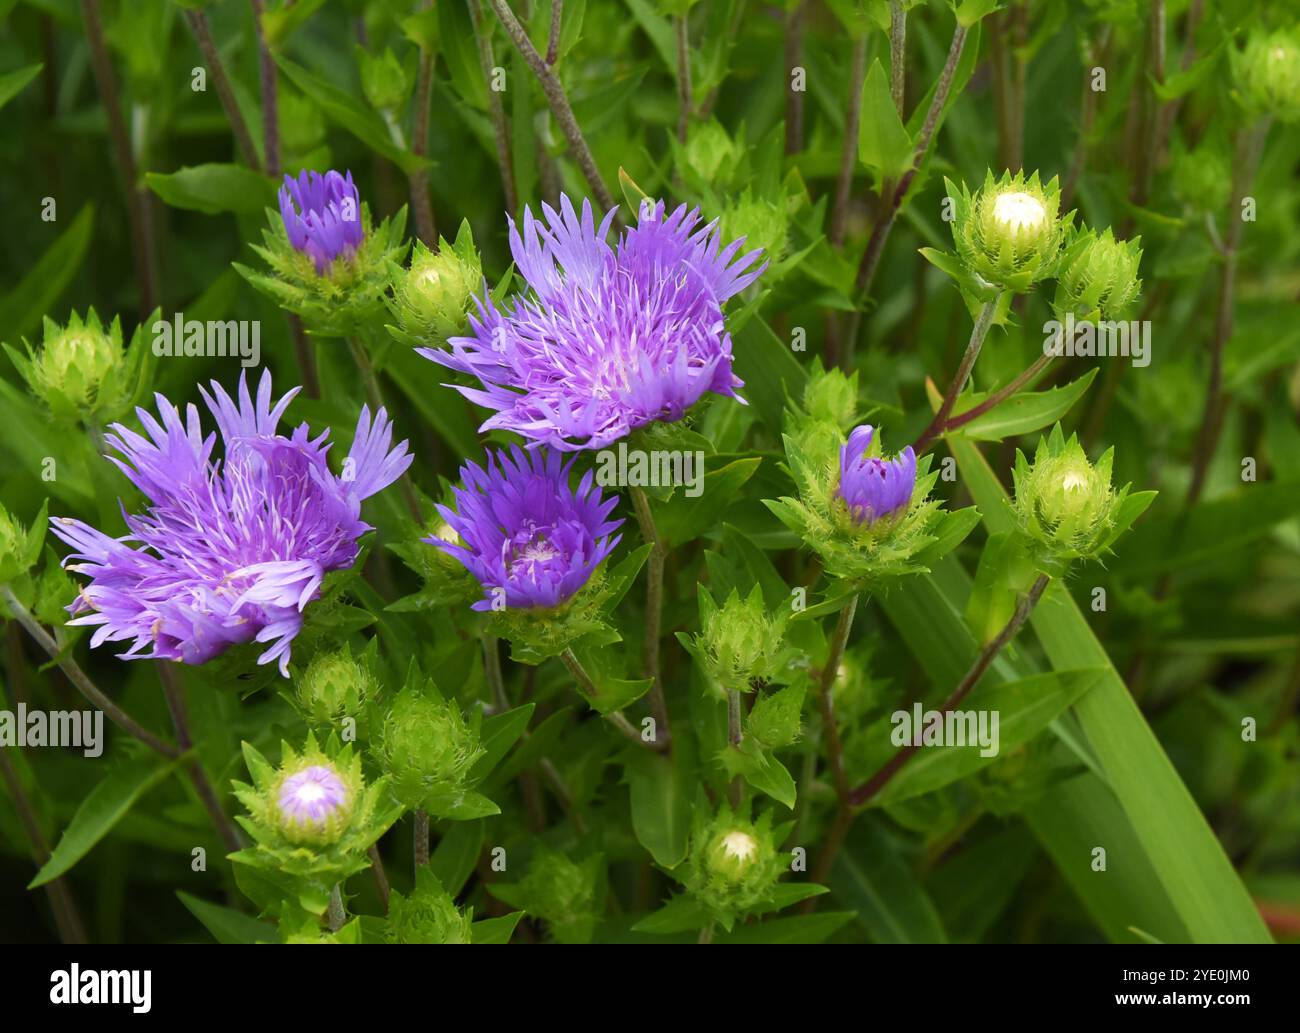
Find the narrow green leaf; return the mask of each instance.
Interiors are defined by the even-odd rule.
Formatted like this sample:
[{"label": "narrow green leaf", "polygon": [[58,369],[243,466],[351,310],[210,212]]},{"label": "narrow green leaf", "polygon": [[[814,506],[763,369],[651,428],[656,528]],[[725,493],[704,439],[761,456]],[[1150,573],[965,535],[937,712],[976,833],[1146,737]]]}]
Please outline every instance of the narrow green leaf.
[{"label": "narrow green leaf", "polygon": [[275,204],[275,186],[269,178],[254,170],[232,164],[210,163],[181,169],[169,174],[146,172],[145,179],[149,188],[171,207],[194,210],[209,214],[233,213],[255,215]]},{"label": "narrow green leaf", "polygon": [[40,327],[43,316],[54,308],[57,301],[79,270],[90,243],[93,232],[94,205],[87,204],[12,290],[0,298],[0,336],[15,343]]},{"label": "narrow green leaf", "polygon": [[220,944],[278,943],[279,939],[275,927],[229,907],[213,904],[193,896],[183,891],[176,891],[181,902]]},{"label": "narrow green leaf", "polygon": [[39,887],[67,872],[97,844],[131,808],[139,798],[166,778],[176,766],[176,761],[164,762],[152,754],[138,754],[115,764],[85,798],[45,864],[28,885],[28,889]]}]

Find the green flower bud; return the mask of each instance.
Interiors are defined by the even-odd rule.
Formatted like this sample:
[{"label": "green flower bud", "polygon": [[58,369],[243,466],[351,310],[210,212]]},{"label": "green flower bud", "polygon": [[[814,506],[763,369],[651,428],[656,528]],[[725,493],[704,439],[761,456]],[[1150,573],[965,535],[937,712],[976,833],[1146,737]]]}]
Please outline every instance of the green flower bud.
[{"label": "green flower bud", "polygon": [[513,907],[519,908],[546,921],[556,942],[569,944],[590,943],[599,920],[601,882],[605,865],[603,857],[597,853],[577,862],[540,844],[530,863],[527,875],[517,884],[494,884],[492,891],[494,896]]},{"label": "green flower bud", "polygon": [[1053,306],[1058,318],[1063,319],[1071,312],[1076,320],[1109,321],[1125,318],[1140,296],[1142,282],[1137,275],[1142,254],[1139,237],[1129,241],[1116,241],[1109,227],[1100,236],[1091,229],[1082,232],[1064,252],[1061,260]]},{"label": "green flower bud", "polygon": [[769,616],[760,587],[756,585],[743,600],[734,588],[720,608],[702,585],[699,591],[701,633],[692,638],[691,651],[701,663],[710,682],[724,699],[730,691],[748,692],[778,676],[787,664],[792,651],[783,643],[785,615]]},{"label": "green flower bud", "polygon": [[412,84],[399,60],[389,47],[380,54],[371,54],[359,48],[358,53],[362,91],[371,105],[380,112],[399,110],[404,106]]},{"label": "green flower bud", "polygon": [[369,866],[368,850],[401,814],[401,807],[391,798],[384,778],[367,785],[362,775],[360,759],[349,744],[340,749],[334,736],[323,750],[310,733],[301,754],[283,742],[281,766],[273,767],[251,744],[243,743],[244,757],[253,783],[232,782],[235,795],[249,812],[236,818],[254,840],[254,846],[231,855],[232,862],[278,872],[296,882],[301,889],[303,906],[318,914],[324,913],[333,884]]},{"label": "green flower bud", "polygon": [[954,203],[952,228],[957,254],[978,285],[992,293],[1002,289],[1024,294],[1039,281],[1053,275],[1063,241],[1074,214],[1060,216],[1060,190],[1056,179],[1041,187],[1037,171],[1027,181],[1022,171],[1013,176],[1006,172],[996,183],[989,172],[980,191],[972,196],[964,184],[959,191],[947,180],[948,195]]},{"label": "green flower bud", "polygon": [[44,503],[29,529],[24,527],[0,504],[0,584],[4,584],[28,573],[39,559],[47,525],[47,503]]},{"label": "green flower bud", "polygon": [[1272,115],[1284,122],[1300,121],[1300,31],[1293,28],[1268,32],[1258,31],[1249,35],[1244,49],[1240,52],[1233,50],[1233,67],[1243,105],[1251,112],[1260,115]]},{"label": "green flower bud", "polygon": [[788,218],[784,208],[765,199],[753,197],[751,191],[746,189],[739,199],[727,208],[721,218],[723,238],[729,240],[744,238],[746,252],[755,248],[762,248],[764,260],[776,263],[785,251],[788,228]]},{"label": "green flower bud", "polygon": [[145,367],[151,352],[138,327],[128,348],[124,348],[120,320],[116,319],[106,330],[92,308],[84,320],[74,312],[64,328],[45,318],[42,345],[37,351],[24,341],[27,357],[6,345],[7,352],[34,395],[45,403],[55,418],[66,423],[82,422],[99,424],[118,418],[134,404],[145,383]]},{"label": "green flower bud", "polygon": [[331,725],[346,717],[355,717],[367,703],[378,695],[379,686],[369,657],[353,658],[350,646],[345,644],[343,650],[317,653],[297,682],[294,699],[308,722],[318,725]]},{"label": "green flower bud", "polygon": [[466,317],[474,296],[484,285],[481,263],[467,222],[463,222],[453,245],[442,239],[439,252],[433,252],[417,241],[409,268],[396,270],[393,281],[393,300],[390,307],[401,331],[410,342],[439,345],[467,329]]},{"label": "green flower bud", "polygon": [[772,693],[765,694],[758,698],[745,721],[744,733],[754,739],[762,746],[768,749],[784,748],[797,741],[801,728],[801,715],[805,692],[804,684],[794,684]]},{"label": "green flower bud", "polygon": [[1221,212],[1228,204],[1231,181],[1231,172],[1225,148],[1213,141],[1204,141],[1194,150],[1190,151],[1179,142],[1173,148],[1170,164],[1171,187],[1176,199],[1197,212]]},{"label": "green flower bud", "polygon": [[378,749],[380,764],[389,776],[397,799],[410,808],[422,808],[437,815],[452,807],[468,792],[470,769],[484,752],[480,744],[477,718],[472,724],[466,721],[455,701],[441,699],[430,681],[423,691],[410,682],[394,700],[384,721]]},{"label": "green flower bud", "polygon": [[688,167],[699,175],[705,182],[712,183],[721,173],[724,180],[733,172],[743,156],[745,150],[743,141],[735,142],[717,119],[694,123],[689,127],[685,150],[685,160]]},{"label": "green flower bud", "polygon": [[1014,506],[1022,531],[1044,548],[1047,560],[1062,563],[1078,558],[1093,558],[1103,553],[1146,507],[1155,495],[1149,492],[1129,497],[1127,486],[1117,492],[1110,483],[1114,449],[1107,450],[1095,465],[1091,464],[1074,434],[1066,441],[1058,423],[1049,436],[1041,438],[1031,465],[1019,451],[1013,474],[1015,489]]},{"label": "green flower bud", "polygon": [[773,838],[770,811],[754,823],[736,814],[725,803],[714,818],[707,822],[697,816],[686,863],[684,884],[688,892],[729,930],[735,920],[770,904],[773,891],[783,869]]},{"label": "green flower bud", "polygon": [[469,914],[462,913],[429,867],[423,865],[416,874],[416,886],[408,897],[394,891],[390,896],[389,909],[383,932],[384,941],[395,944],[469,944],[471,940],[472,910]]}]

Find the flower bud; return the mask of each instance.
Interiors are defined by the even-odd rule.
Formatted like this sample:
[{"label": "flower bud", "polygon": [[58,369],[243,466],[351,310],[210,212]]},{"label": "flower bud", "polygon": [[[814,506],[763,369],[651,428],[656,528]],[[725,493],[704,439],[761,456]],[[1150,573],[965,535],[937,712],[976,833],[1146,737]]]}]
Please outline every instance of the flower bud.
[{"label": "flower bud", "polygon": [[685,883],[687,890],[728,929],[736,919],[768,903],[783,868],[772,836],[770,811],[754,823],[736,814],[725,803],[714,818],[707,823],[698,818],[692,836],[686,864]]},{"label": "flower bud", "polygon": [[1170,164],[1171,189],[1178,201],[1199,213],[1220,213],[1227,207],[1231,185],[1231,173],[1225,146],[1213,140],[1203,140],[1195,149],[1189,150],[1178,141],[1172,149]]},{"label": "flower bud", "polygon": [[721,607],[717,606],[707,590],[700,588],[700,613],[702,633],[693,638],[692,652],[699,659],[710,682],[724,697],[731,691],[748,692],[777,676],[785,666],[791,652],[783,642],[784,616],[772,617],[767,612],[760,587],[756,585],[744,599],[733,589]]},{"label": "flower bud", "polygon": [[507,903],[523,908],[547,922],[552,936],[559,943],[590,943],[599,919],[598,888],[604,869],[604,859],[598,854],[577,862],[562,854],[539,845],[532,859],[526,876],[508,896]]},{"label": "flower bud", "polygon": [[28,345],[26,358],[6,345],[11,358],[31,390],[45,404],[56,419],[67,423],[84,422],[104,423],[121,415],[130,407],[141,384],[141,372],[147,347],[138,328],[129,349],[124,348],[119,319],[105,329],[92,308],[84,320],[73,313],[64,328],[46,318],[41,348],[36,352]]},{"label": "flower bud", "polygon": [[253,839],[255,845],[230,856],[239,863],[280,872],[289,877],[307,879],[328,898],[328,888],[339,879],[368,866],[367,850],[398,818],[402,809],[390,798],[383,778],[367,785],[362,775],[361,762],[350,744],[341,748],[333,735],[324,750],[310,733],[300,754],[284,742],[280,767],[273,766],[246,741],[242,750],[253,783],[232,782],[235,795],[249,812],[236,818]]},{"label": "flower bud", "polygon": [[378,684],[367,657],[354,658],[348,645],[341,650],[317,653],[295,686],[295,700],[308,722],[318,725],[330,725],[346,717],[355,717],[369,700],[373,700],[378,695]]},{"label": "flower bud", "polygon": [[751,191],[746,189],[739,199],[728,207],[721,219],[724,238],[744,240],[744,250],[761,249],[763,256],[770,261],[778,261],[785,250],[788,228],[788,219],[784,209],[768,200],[753,197]]},{"label": "flower bud", "polygon": [[1233,51],[1233,66],[1242,101],[1247,110],[1260,115],[1272,115],[1284,122],[1300,121],[1300,33],[1293,29],[1278,29],[1268,33],[1257,31],[1248,36],[1244,51]]},{"label": "flower bud", "polygon": [[870,525],[905,513],[911,503],[916,481],[916,455],[910,446],[892,460],[880,457],[878,441],[873,451],[874,428],[868,424],[854,429],[840,452],[840,480],[836,495],[844,502],[851,520],[860,525]]},{"label": "flower bud", "polygon": [[1015,489],[1014,506],[1022,531],[1046,548],[1048,558],[1057,561],[1095,557],[1105,551],[1118,535],[1127,528],[1155,494],[1147,492],[1129,499],[1127,486],[1118,492],[1111,486],[1112,449],[1103,454],[1096,464],[1091,464],[1074,434],[1066,441],[1058,423],[1049,436],[1040,439],[1032,464],[1019,452],[1013,474]]},{"label": "flower bud", "polygon": [[274,792],[275,807],[280,829],[290,842],[323,844],[336,841],[349,820],[356,793],[354,788],[332,764],[303,762],[282,770],[281,777]]},{"label": "flower bud", "polygon": [[462,913],[429,867],[421,866],[416,875],[416,885],[408,897],[394,891],[390,897],[388,913],[383,933],[386,942],[396,944],[469,944],[471,940],[471,915]]},{"label": "flower bud", "polygon": [[409,268],[396,271],[393,283],[394,300],[391,307],[402,332],[419,343],[431,343],[440,346],[449,338],[466,330],[466,315],[475,294],[484,285],[480,258],[474,246],[467,222],[463,223],[453,246],[443,240],[436,254],[417,241]]},{"label": "flower bud", "polygon": [[371,105],[378,111],[395,111],[404,107],[411,85],[402,64],[390,48],[385,48],[382,54],[369,54],[363,50],[359,52],[360,79],[363,93]]},{"label": "flower bud", "polygon": [[720,176],[725,180],[734,172],[745,151],[743,144],[734,141],[718,120],[712,118],[706,121],[696,121],[689,127],[685,150],[685,164],[706,182],[711,183]]},{"label": "flower bud", "polygon": [[435,813],[467,789],[470,770],[484,751],[480,744],[477,725],[467,722],[455,702],[438,698],[430,683],[427,695],[410,684],[395,698],[384,721],[378,751],[381,765],[390,778],[394,794],[407,807],[425,809]]},{"label": "flower bud", "polygon": [[40,512],[30,528],[25,528],[0,504],[0,586],[28,573],[39,559],[46,528],[46,505],[42,505]]},{"label": "flower bud", "polygon": [[1062,217],[1059,212],[1060,192],[1056,179],[1041,187],[1037,171],[1027,181],[1021,171],[1013,177],[1007,172],[996,182],[988,172],[982,189],[973,196],[964,185],[958,192],[950,181],[947,186],[954,204],[953,233],[958,256],[977,281],[994,289],[1025,293],[1038,281],[1052,275],[1072,214]]},{"label": "flower bud", "polygon": [[1060,265],[1053,305],[1057,317],[1063,320],[1067,314],[1073,314],[1076,320],[1099,322],[1125,318],[1140,296],[1142,282],[1137,275],[1142,254],[1139,237],[1129,241],[1116,241],[1108,227],[1101,235],[1087,229],[1064,251]]}]

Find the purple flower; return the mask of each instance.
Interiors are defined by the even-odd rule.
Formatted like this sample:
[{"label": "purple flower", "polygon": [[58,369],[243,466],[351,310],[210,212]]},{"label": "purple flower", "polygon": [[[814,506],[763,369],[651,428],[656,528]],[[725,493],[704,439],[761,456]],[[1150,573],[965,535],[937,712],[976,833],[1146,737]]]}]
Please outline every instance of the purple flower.
[{"label": "purple flower", "polygon": [[64,564],[92,579],[69,609],[73,625],[98,625],[90,643],[132,640],[123,658],[170,659],[200,665],[233,645],[253,640],[273,643],[258,659],[263,664],[278,660],[281,673],[287,677],[291,643],[301,628],[305,606],[318,596],[324,574],[351,566],[358,553],[357,538],[371,527],[360,519],[360,502],[395,481],[412,462],[405,441],[390,450],[393,430],[383,409],[373,418],[363,406],[342,476],[335,477],[326,461],[328,431],[313,439],[305,422],[286,437],[277,433],[279,421],[298,387],[273,404],[270,372],[264,373],[254,402],[241,375],[237,404],[216,382],[203,396],[224,441],[224,460],[212,459],[216,433],[203,436],[197,406],[188,405],[185,417],[163,395],[156,395],[160,421],[144,409],[136,409],[148,438],[115,423],[105,440],[124,458],[109,457],[149,499],[145,514],[123,514],[130,534],[114,539],[77,519],[51,518],[53,533],[75,549]]},{"label": "purple flower", "polygon": [[291,245],[313,259],[317,273],[323,275],[337,257],[354,253],[363,240],[359,194],[349,171],[345,176],[331,170],[323,176],[314,171],[303,170],[296,179],[286,174],[279,190],[279,205],[285,230]]},{"label": "purple flower", "polygon": [[281,785],[277,802],[282,816],[289,822],[300,825],[322,826],[347,803],[347,788],[341,778],[332,768],[322,765],[314,765],[285,778]]},{"label": "purple flower", "polygon": [[875,431],[869,424],[854,429],[840,452],[840,484],[837,493],[846,503],[855,521],[868,524],[905,509],[909,506],[913,493],[916,475],[916,457],[911,445],[892,460],[866,455]]},{"label": "purple flower", "polygon": [[624,521],[607,519],[618,497],[603,498],[593,486],[593,471],[587,471],[575,492],[568,483],[573,460],[563,464],[560,454],[513,447],[508,455],[504,450],[488,454],[486,469],[468,461],[460,470],[464,488],[453,489],[456,510],[439,505],[439,512],[464,545],[433,536],[424,540],[459,560],[487,591],[488,597],[473,604],[475,610],[490,610],[496,590],[504,590],[504,603],[511,608],[555,607],[569,599],[586,583],[597,566],[611,553],[621,537],[609,537]]},{"label": "purple flower", "polygon": [[545,225],[525,209],[523,235],[510,221],[510,245],[517,268],[532,289],[503,314],[486,293],[470,323],[474,336],[451,338],[451,350],[420,349],[425,358],[477,378],[483,387],[457,387],[468,399],[497,411],[480,429],[504,428],[564,451],[602,448],[647,422],[677,420],[707,391],[733,396],[742,383],[732,372],[731,337],[725,330],[721,304],[756,280],[767,264],[752,269],[761,252],[754,250],[733,262],[744,241],[742,237],[723,248],[717,221],[700,226],[700,212],[682,206],[666,217],[663,203],[643,204],[637,227],[625,230],[614,249],[606,242],[614,212],[606,213],[597,228],[590,203],[584,200],[580,220],[568,198],[561,196],[561,214],[544,204]]}]

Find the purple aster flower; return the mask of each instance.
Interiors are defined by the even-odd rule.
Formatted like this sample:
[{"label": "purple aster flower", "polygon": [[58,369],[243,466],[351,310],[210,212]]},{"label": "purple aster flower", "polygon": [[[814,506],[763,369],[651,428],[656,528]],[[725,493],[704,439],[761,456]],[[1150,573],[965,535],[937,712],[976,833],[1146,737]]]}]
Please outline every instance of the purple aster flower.
[{"label": "purple aster flower", "polygon": [[323,176],[315,171],[303,170],[296,179],[286,174],[279,190],[279,205],[285,230],[291,245],[313,259],[317,273],[323,275],[337,257],[354,253],[363,240],[359,194],[349,171],[345,176],[332,169]]},{"label": "purple aster flower", "polygon": [[301,825],[322,826],[347,803],[347,786],[333,769],[324,765],[314,765],[285,778],[281,785],[277,802],[282,816],[291,823]]},{"label": "purple aster flower", "polygon": [[872,441],[874,430],[869,424],[854,429],[840,452],[840,483],[837,494],[845,501],[855,521],[868,524],[905,509],[909,506],[913,493],[916,475],[916,457],[911,445],[892,460],[866,454]]},{"label": "purple aster flower", "polygon": [[565,464],[559,454],[513,447],[508,455],[505,451],[488,454],[486,469],[468,461],[460,470],[464,487],[453,490],[456,510],[439,505],[439,512],[464,544],[433,536],[424,540],[459,560],[487,591],[488,597],[473,604],[475,610],[491,610],[494,590],[502,588],[506,605],[513,608],[554,607],[568,600],[586,583],[595,569],[612,551],[621,537],[609,537],[624,521],[607,519],[618,497],[605,498],[593,486],[593,471],[587,471],[575,492],[568,483],[574,459]]},{"label": "purple aster flower", "polygon": [[287,677],[291,643],[301,628],[305,606],[318,596],[324,574],[351,566],[357,557],[359,536],[372,528],[359,518],[361,501],[398,479],[412,461],[405,440],[391,450],[392,427],[383,409],[373,418],[363,406],[342,477],[333,475],[326,461],[328,431],[313,439],[305,422],[286,437],[276,432],[280,420],[297,387],[273,404],[270,372],[263,373],[254,402],[241,375],[237,403],[216,383],[203,395],[223,440],[224,460],[212,458],[216,434],[203,436],[197,406],[189,404],[185,417],[163,395],[156,395],[159,419],[143,409],[136,409],[148,438],[115,423],[105,441],[124,458],[109,457],[146,496],[150,506],[144,514],[123,514],[130,533],[115,539],[77,519],[51,518],[53,532],[76,550],[63,563],[92,579],[69,609],[72,625],[98,625],[90,646],[109,641],[133,641],[122,657],[178,660],[199,665],[239,642],[271,642],[258,663],[276,662]]},{"label": "purple aster flower", "polygon": [[682,206],[666,217],[663,203],[643,203],[637,226],[624,231],[615,248],[606,243],[614,212],[606,213],[597,228],[590,203],[584,200],[580,219],[567,197],[562,196],[560,214],[543,204],[546,223],[538,222],[526,208],[522,237],[511,219],[509,239],[515,264],[532,291],[516,297],[511,311],[499,311],[487,293],[470,319],[473,336],[451,338],[451,350],[420,349],[425,358],[477,378],[483,387],[457,387],[468,399],[497,411],[480,429],[504,428],[561,450],[600,449],[648,422],[678,420],[706,391],[733,396],[742,383],[732,371],[731,337],[724,327],[722,303],[754,282],[767,265],[755,266],[761,251],[754,250],[735,260],[744,238],[722,247],[717,220],[700,226],[700,212]]}]

